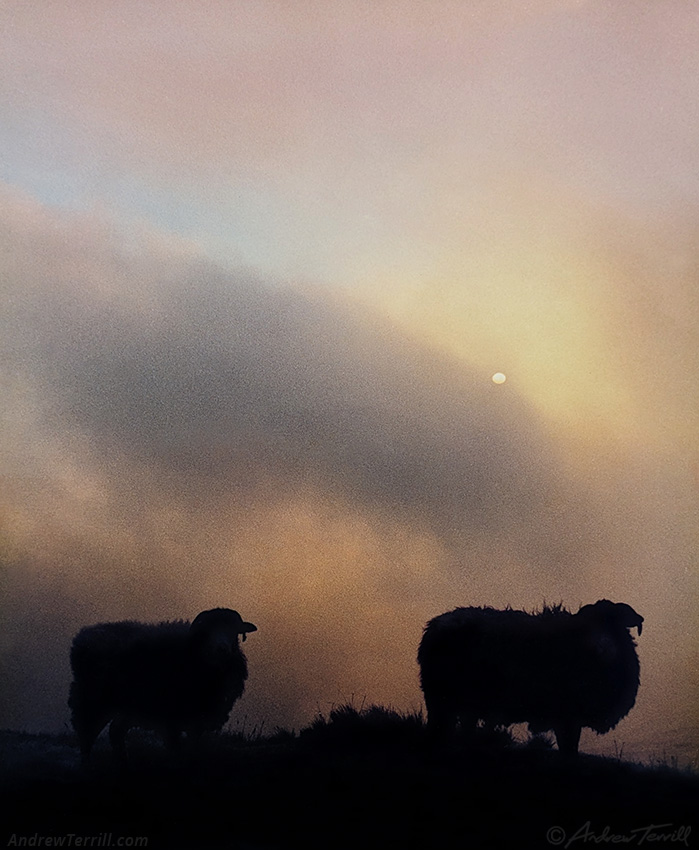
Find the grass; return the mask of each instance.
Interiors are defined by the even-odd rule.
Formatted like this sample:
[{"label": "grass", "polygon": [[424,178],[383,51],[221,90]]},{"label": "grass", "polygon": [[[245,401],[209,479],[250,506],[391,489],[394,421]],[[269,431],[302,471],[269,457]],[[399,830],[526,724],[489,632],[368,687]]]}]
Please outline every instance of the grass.
[{"label": "grass", "polygon": [[[520,744],[505,730],[479,730],[472,740],[456,740],[450,747],[436,748],[429,742],[422,714],[380,706],[337,705],[298,733],[277,729],[266,732],[243,721],[232,732],[209,736],[197,748],[169,754],[154,736],[136,731],[129,737],[130,769],[117,771],[105,740],[100,740],[88,767],[80,768],[73,736],[0,733],[0,791],[3,801],[1,841],[17,847],[20,836],[78,836],[148,837],[148,848],[235,848],[246,850],[404,847],[551,848],[546,832],[556,826],[571,836],[588,822],[596,835],[638,836],[631,831],[655,824],[692,825],[699,791],[699,778],[693,770],[675,770],[671,763],[642,765],[622,761],[621,752],[611,759],[582,755],[576,760],[563,760],[545,735]],[[655,848],[685,846],[681,839],[672,843],[653,842]],[[589,837],[570,847],[601,843]]]},{"label": "grass", "polygon": [[374,750],[408,748],[421,745],[425,738],[425,724],[421,712],[401,713],[389,707],[373,705],[357,708],[349,703],[332,708],[327,718],[320,713],[309,727],[301,731],[300,739],[306,744],[321,746],[331,746],[342,749],[357,748],[370,751]]}]

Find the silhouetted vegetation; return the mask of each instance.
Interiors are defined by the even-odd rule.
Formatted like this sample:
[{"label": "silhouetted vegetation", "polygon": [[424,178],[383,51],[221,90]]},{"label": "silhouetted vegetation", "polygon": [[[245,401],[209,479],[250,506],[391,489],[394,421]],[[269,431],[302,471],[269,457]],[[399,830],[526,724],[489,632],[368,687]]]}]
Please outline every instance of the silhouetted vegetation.
[{"label": "silhouetted vegetation", "polygon": [[[546,848],[565,845],[553,828],[565,830],[567,840],[584,827],[597,834],[628,836],[651,825],[672,824],[674,830],[692,825],[699,788],[699,776],[690,769],[678,770],[666,765],[647,766],[585,755],[573,762],[560,759],[549,738],[540,736],[519,744],[506,729],[479,729],[467,739],[459,736],[447,747],[435,747],[428,737],[423,715],[372,705],[360,708],[342,704],[297,733],[283,729],[211,734],[173,754],[154,734],[133,730],[129,739],[130,768],[119,768],[103,736],[96,745],[90,764],[80,767],[77,742],[72,735],[31,735],[14,732],[0,733],[1,789],[5,812],[2,838],[5,842],[25,836],[96,836],[92,847],[107,846],[107,839],[148,837],[148,848],[238,848],[242,850],[415,847]],[[680,833],[674,841],[654,842],[653,847],[687,847]],[[580,836],[570,847],[598,846]]]},{"label": "silhouetted vegetation", "polygon": [[359,709],[348,703],[332,708],[327,719],[320,713],[311,725],[301,732],[301,739],[305,744],[317,747],[336,747],[340,749],[357,748],[364,750],[381,750],[423,746],[425,742],[425,724],[420,712],[400,713],[393,709],[375,705]]}]

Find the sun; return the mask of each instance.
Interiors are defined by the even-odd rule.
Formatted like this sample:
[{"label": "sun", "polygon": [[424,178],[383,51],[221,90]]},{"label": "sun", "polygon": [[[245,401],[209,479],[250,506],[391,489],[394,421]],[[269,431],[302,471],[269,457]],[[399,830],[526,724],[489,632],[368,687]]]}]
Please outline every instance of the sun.
[{"label": "sun", "polygon": [[492,377],[492,381],[496,384],[503,384],[506,380],[506,375],[501,372],[496,372]]}]

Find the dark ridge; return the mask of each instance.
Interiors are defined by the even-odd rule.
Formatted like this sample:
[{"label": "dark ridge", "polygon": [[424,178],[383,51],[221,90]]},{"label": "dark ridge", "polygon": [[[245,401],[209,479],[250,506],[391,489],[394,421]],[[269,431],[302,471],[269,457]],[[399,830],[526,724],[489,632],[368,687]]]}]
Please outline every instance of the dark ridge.
[{"label": "dark ridge", "polygon": [[540,736],[520,745],[506,730],[483,730],[478,742],[455,741],[449,748],[435,748],[428,740],[422,715],[376,706],[360,708],[339,706],[298,733],[278,729],[269,734],[211,734],[173,754],[151,733],[132,731],[129,768],[119,768],[103,738],[97,742],[90,765],[81,767],[76,740],[68,735],[30,735],[18,732],[0,732],[0,791],[4,803],[0,839],[8,846],[22,836],[112,836],[112,840],[147,836],[149,848],[237,848],[243,850],[415,847],[544,848],[563,845],[581,829],[589,831],[569,846],[612,844],[611,836],[624,836],[637,845],[639,829],[670,823],[676,837],[654,847],[687,847],[679,830],[695,825],[699,778],[695,771],[582,755],[575,761],[561,760]]}]

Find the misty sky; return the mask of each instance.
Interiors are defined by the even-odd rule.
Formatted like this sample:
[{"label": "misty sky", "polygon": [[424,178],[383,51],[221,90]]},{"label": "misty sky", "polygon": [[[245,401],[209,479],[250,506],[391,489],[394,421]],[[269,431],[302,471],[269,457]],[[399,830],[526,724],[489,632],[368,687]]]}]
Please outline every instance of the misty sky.
[{"label": "misty sky", "polygon": [[246,2],[29,0],[0,8],[0,283],[2,287],[0,495],[2,727],[60,730],[67,721],[68,649],[77,628],[98,620],[190,618],[206,607],[232,606],[260,629],[245,645],[252,676],[233,721],[297,727],[345,699],[420,707],[415,651],[426,619],[460,604],[536,607],[545,600],[578,606],[604,597],[629,603],[647,619],[639,645],[643,679],[636,708],[612,736],[641,752],[697,748],[697,510],[699,499],[699,5],[684,0],[543,0]]}]

